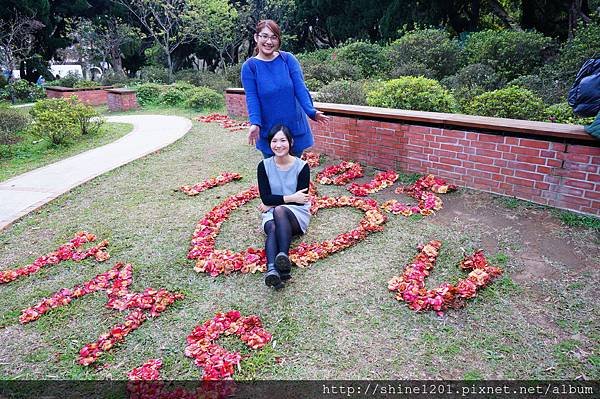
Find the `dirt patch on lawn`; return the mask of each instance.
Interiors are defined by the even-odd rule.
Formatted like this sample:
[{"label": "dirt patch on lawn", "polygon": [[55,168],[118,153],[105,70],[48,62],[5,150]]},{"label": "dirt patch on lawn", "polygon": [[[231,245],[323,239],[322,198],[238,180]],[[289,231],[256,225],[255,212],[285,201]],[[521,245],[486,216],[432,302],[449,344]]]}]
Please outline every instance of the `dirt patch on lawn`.
[{"label": "dirt patch on lawn", "polygon": [[510,206],[503,205],[504,200],[491,194],[463,189],[456,193],[442,196],[445,207],[429,219],[431,223],[450,227],[464,231],[477,226],[481,236],[481,248],[492,254],[511,246],[513,255],[523,263],[524,268],[511,276],[515,281],[525,281],[537,278],[554,279],[562,278],[564,273],[572,274],[581,272],[597,264],[600,254],[598,243],[598,233],[590,230],[565,226],[548,208],[522,205]]}]

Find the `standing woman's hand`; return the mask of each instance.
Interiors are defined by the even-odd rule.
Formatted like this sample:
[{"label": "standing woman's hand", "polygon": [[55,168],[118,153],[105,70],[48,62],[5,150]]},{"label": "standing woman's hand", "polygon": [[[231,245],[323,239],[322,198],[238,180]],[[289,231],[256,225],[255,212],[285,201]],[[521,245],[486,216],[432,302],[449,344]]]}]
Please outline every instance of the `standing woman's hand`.
[{"label": "standing woman's hand", "polygon": [[248,144],[255,146],[258,139],[260,130],[260,126],[256,125],[251,125],[249,129],[248,136]]},{"label": "standing woman's hand", "polygon": [[315,117],[315,121],[316,121],[321,124],[323,124],[327,123],[330,119],[330,117],[325,115],[322,111],[316,111]]}]

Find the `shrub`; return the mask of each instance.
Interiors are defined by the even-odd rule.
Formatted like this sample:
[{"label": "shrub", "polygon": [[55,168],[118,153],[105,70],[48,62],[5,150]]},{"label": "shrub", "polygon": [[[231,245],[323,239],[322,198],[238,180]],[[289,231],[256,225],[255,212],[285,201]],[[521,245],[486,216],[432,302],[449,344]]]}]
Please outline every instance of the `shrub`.
[{"label": "shrub", "polygon": [[322,86],[336,80],[356,80],[361,78],[361,72],[360,68],[352,64],[342,60],[334,60],[320,61],[311,60],[307,61],[303,61],[302,67],[305,80],[311,82],[310,88],[313,90],[318,90]]},{"label": "shrub", "polygon": [[319,101],[334,103],[360,105],[365,105],[367,104],[365,91],[361,82],[345,80],[331,82],[320,89],[318,97]]},{"label": "shrub", "polygon": [[392,69],[388,76],[391,78],[396,78],[404,76],[420,76],[428,78],[435,78],[435,71],[428,69],[424,64],[410,61],[410,62],[401,63]]},{"label": "shrub", "polygon": [[73,105],[73,112],[79,126],[80,132],[82,135],[93,134],[97,133],[104,122],[99,113],[92,107],[88,105],[81,103],[77,102],[76,98],[72,96],[71,102]]},{"label": "shrub", "polygon": [[309,91],[319,91],[325,84],[322,82],[314,78],[305,78],[305,83]]},{"label": "shrub", "polygon": [[579,117],[574,114],[571,106],[566,102],[562,102],[550,106],[546,108],[545,113],[547,121],[557,123],[584,125],[591,124],[594,119],[593,117],[589,118],[585,118]]},{"label": "shrub", "polygon": [[[404,64],[415,65],[420,65],[423,70],[433,72],[433,78],[441,79],[443,77],[456,73],[460,65],[462,56],[460,46],[456,40],[452,40],[449,34],[443,30],[435,29],[421,29],[410,32],[393,42],[387,49],[392,65],[392,71],[397,69]],[[431,74],[423,74],[423,76],[427,76]]]},{"label": "shrub", "polygon": [[191,90],[195,88],[196,86],[190,83],[183,81],[177,81],[173,84],[169,86],[185,92]]},{"label": "shrub", "polygon": [[70,71],[63,77],[53,82],[55,84],[59,86],[73,88],[77,82],[81,79],[80,75],[74,72]]},{"label": "shrub", "polygon": [[331,61],[334,53],[334,48],[328,48],[326,49],[319,49],[314,51],[303,53],[297,54],[296,56],[300,63],[307,62],[324,62]]},{"label": "shrub", "polygon": [[570,86],[573,82],[577,73],[584,62],[589,58],[596,58],[600,57],[600,21],[596,20],[585,25],[581,22],[577,27],[576,34],[572,40],[564,44],[559,53],[558,59],[553,69],[556,71],[560,79],[567,82]]},{"label": "shrub", "polygon": [[477,115],[507,118],[533,120],[543,120],[545,115],[545,105],[540,97],[529,90],[515,86],[511,86],[505,88],[487,92],[475,97],[466,107],[467,112]]},{"label": "shrub", "polygon": [[469,102],[476,96],[485,92],[500,88],[500,79],[491,66],[484,64],[471,64],[462,68],[454,75],[443,79],[441,83],[452,91],[453,94],[459,103],[464,104]]},{"label": "shrub", "polygon": [[154,83],[145,83],[137,86],[136,91],[137,99],[140,105],[158,104],[161,93],[164,91],[164,86]]},{"label": "shrub", "polygon": [[483,63],[492,66],[500,77],[506,82],[520,76],[535,73],[548,57],[553,50],[552,39],[544,36],[540,33],[519,31],[496,31],[488,30],[471,34],[467,39],[465,45],[465,52],[469,63]]},{"label": "shrub", "polygon": [[169,80],[168,69],[156,66],[144,66],[140,71],[140,78],[142,82],[157,83],[167,84],[171,82]]},{"label": "shrub", "polygon": [[29,121],[26,115],[14,109],[0,107],[0,144],[7,145],[14,143],[18,140],[18,133],[28,125]]},{"label": "shrub", "polygon": [[8,82],[5,77],[1,74],[0,75],[0,89],[1,89],[5,88],[8,84]]},{"label": "shrub", "polygon": [[24,79],[20,79],[7,85],[6,89],[6,98],[10,99],[14,95],[15,99],[21,101],[34,101],[41,98],[45,98],[45,92],[44,88],[31,83]]},{"label": "shrub", "polygon": [[185,102],[186,107],[195,109],[199,110],[210,109],[215,109],[219,108],[223,105],[224,101],[223,95],[210,88],[204,87],[199,87],[191,90],[187,93],[187,99]]},{"label": "shrub", "polygon": [[228,83],[229,83],[229,87],[242,87],[241,78],[241,70],[243,63],[237,63],[237,64],[229,66],[226,69],[223,76]]},{"label": "shrub", "polygon": [[165,91],[160,94],[159,101],[161,104],[171,106],[183,105],[189,95],[185,91],[173,86],[168,86]]},{"label": "shrub", "polygon": [[53,98],[55,99],[47,99],[36,102],[30,111],[33,120],[29,127],[29,131],[36,137],[47,139],[52,143],[56,145],[64,144],[77,135],[80,130],[73,108],[73,104],[71,100]]},{"label": "shrub", "polygon": [[112,71],[106,71],[102,76],[100,81],[101,85],[110,86],[123,86],[129,83],[130,81],[126,74],[122,73],[118,73],[111,70]]},{"label": "shrub", "polygon": [[8,85],[8,90],[10,94],[14,95],[17,100],[28,100],[30,96],[30,82],[24,79],[20,79]]},{"label": "shrub", "polygon": [[358,67],[361,73],[361,77],[366,78],[384,74],[389,68],[388,60],[383,48],[379,45],[360,41],[351,43],[339,48],[332,54],[332,58],[337,61],[345,62]]},{"label": "shrub", "polygon": [[554,104],[559,103],[565,100],[571,84],[571,82],[562,82],[556,75],[556,71],[552,70],[552,68],[544,66],[541,70],[539,74],[533,75],[525,75],[517,78],[509,82],[508,86],[519,86],[530,90],[539,96],[548,104]]},{"label": "shrub", "polygon": [[369,105],[382,107],[414,110],[444,112],[454,112],[457,108],[456,101],[450,93],[436,81],[431,79],[420,77],[402,77],[385,82],[381,87],[367,93],[367,101]]},{"label": "shrub", "polygon": [[99,87],[100,85],[98,82],[87,80],[82,79],[75,83],[73,87],[76,88],[90,88]]},{"label": "shrub", "polygon": [[[232,84],[224,74],[207,71],[200,71],[191,69],[187,69],[176,72],[175,77],[176,80],[186,82],[195,86],[202,87],[208,87],[218,92],[224,92],[225,89],[232,86]],[[241,69],[237,71],[238,75],[236,81],[240,80],[239,74]],[[236,70],[236,67],[232,67],[228,69]],[[241,83],[237,87],[241,87]],[[233,72],[231,72],[232,76]]]}]

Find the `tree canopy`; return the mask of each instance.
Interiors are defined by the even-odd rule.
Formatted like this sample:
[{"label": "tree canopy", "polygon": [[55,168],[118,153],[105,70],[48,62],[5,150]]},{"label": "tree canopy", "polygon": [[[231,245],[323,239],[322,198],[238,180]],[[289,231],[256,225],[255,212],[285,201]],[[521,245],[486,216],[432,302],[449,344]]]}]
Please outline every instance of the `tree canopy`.
[{"label": "tree canopy", "polygon": [[[33,81],[50,60],[61,61],[72,53],[58,50],[69,48],[79,50],[77,62],[103,63],[118,72],[123,69],[132,74],[144,64],[164,62],[171,73],[182,66],[199,65],[210,68],[223,67],[249,55],[253,47],[253,29],[260,19],[269,18],[280,22],[286,49],[297,52],[339,46],[349,41],[361,40],[383,44],[389,43],[416,28],[440,28],[456,36],[484,30],[533,30],[563,42],[576,37],[578,27],[589,22],[600,6],[600,0],[381,0],[376,3],[365,0],[0,0],[0,22],[7,27],[20,16],[36,20],[36,30],[26,54],[19,57],[18,63],[24,77]],[[0,59],[4,66],[10,63],[5,59]]]}]

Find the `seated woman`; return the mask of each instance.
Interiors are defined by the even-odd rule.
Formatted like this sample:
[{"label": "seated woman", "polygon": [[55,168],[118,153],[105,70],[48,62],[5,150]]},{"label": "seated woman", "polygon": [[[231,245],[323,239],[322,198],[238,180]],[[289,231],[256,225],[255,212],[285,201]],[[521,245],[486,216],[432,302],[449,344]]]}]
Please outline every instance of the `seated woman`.
[{"label": "seated woman", "polygon": [[262,225],[267,236],[265,245],[267,261],[267,272],[265,278],[266,285],[278,289],[283,288],[283,281],[290,279],[291,263],[288,256],[290,244],[293,236],[306,233],[310,218],[310,206],[308,191],[310,179],[310,170],[306,162],[290,154],[293,143],[292,137],[288,127],[281,125],[275,125],[268,135],[268,141],[275,156],[262,160],[257,169],[257,174],[260,197],[262,202],[259,208],[262,213]]}]

